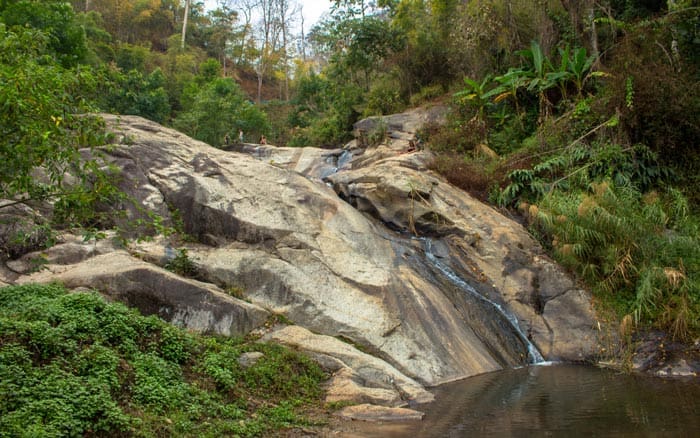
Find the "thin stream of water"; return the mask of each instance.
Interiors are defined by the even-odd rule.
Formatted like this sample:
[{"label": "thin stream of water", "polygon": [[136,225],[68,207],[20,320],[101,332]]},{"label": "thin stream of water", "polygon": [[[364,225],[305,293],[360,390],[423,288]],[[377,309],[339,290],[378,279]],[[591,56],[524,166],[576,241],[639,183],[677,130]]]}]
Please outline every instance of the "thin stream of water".
[{"label": "thin stream of water", "polygon": [[529,340],[520,327],[516,316],[509,312],[500,305],[477,292],[474,288],[456,274],[448,267],[439,260],[432,252],[432,242],[428,239],[423,239],[425,246],[425,250],[426,258],[448,278],[452,282],[463,290],[475,297],[485,302],[495,309],[504,317],[508,320],[515,331],[528,348],[528,355],[532,364],[540,363],[545,361],[543,357],[534,344]]}]

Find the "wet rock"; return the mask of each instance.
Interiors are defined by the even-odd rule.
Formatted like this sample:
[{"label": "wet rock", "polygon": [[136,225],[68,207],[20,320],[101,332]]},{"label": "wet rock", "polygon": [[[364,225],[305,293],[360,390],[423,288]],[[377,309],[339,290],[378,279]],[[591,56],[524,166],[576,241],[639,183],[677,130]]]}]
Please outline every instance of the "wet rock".
[{"label": "wet rock", "polygon": [[698,377],[698,370],[697,363],[695,366],[691,366],[686,359],[679,358],[667,364],[654,372],[655,376],[666,377]]},{"label": "wet rock", "polygon": [[632,370],[647,373],[662,377],[696,377],[700,375],[700,342],[696,342],[690,346],[673,340],[668,334],[656,331],[639,333],[633,341],[634,349],[631,360]]}]

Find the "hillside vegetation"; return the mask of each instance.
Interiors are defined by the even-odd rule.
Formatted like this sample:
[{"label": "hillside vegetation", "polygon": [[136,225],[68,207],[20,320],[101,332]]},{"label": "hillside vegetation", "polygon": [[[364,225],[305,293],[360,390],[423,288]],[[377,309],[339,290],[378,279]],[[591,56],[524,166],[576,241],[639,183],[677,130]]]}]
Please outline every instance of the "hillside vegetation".
[{"label": "hillside vegetation", "polygon": [[[99,227],[103,218],[93,216],[91,206],[119,197],[98,165],[79,160],[78,148],[103,143],[100,119],[82,116],[96,110],[145,116],[217,146],[243,133],[247,142],[266,134],[270,143],[298,146],[339,146],[349,138],[353,123],[362,117],[397,112],[413,106],[443,103],[453,108],[448,125],[426,127],[418,140],[436,154],[435,169],[456,185],[520,217],[549,252],[583,280],[629,329],[660,328],[687,342],[700,337],[700,148],[700,7],[695,0],[654,1],[646,0],[513,0],[464,1],[450,0],[334,0],[332,15],[301,36],[293,25],[294,1],[219,1],[217,10],[205,12],[201,2],[192,2],[188,16],[181,1],[105,1],[1,0],[0,5],[0,128],[3,143],[0,164],[0,195],[15,204],[53,198],[57,207],[53,222],[43,227]],[[44,180],[32,177],[36,165],[47,169]],[[49,238],[30,242],[34,247],[51,243]],[[2,257],[16,254],[6,245]]]},{"label": "hillside vegetation", "polygon": [[[327,378],[315,363],[297,353],[272,344],[194,335],[166,323],[154,316],[145,317],[121,304],[107,302],[95,292],[69,293],[59,285],[29,285],[0,288],[0,436],[65,436],[182,436],[203,437],[270,435],[272,431],[316,424],[301,413],[320,408],[321,382]],[[256,363],[247,364],[241,357],[250,352],[262,353]]]}]

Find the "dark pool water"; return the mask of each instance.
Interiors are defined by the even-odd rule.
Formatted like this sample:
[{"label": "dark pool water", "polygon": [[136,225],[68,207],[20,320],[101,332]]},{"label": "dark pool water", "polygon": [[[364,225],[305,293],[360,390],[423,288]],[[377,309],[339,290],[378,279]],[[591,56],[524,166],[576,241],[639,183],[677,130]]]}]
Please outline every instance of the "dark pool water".
[{"label": "dark pool water", "polygon": [[609,436],[650,437],[665,436],[700,437],[700,378],[675,380],[623,374],[614,371],[582,366],[558,365],[554,366],[540,366],[496,372],[471,378],[433,389],[437,400],[430,404],[414,407],[426,413],[424,421],[399,424],[353,424],[353,431],[349,436],[366,437],[468,437],[501,436],[525,437],[534,436],[584,436],[588,437]]}]

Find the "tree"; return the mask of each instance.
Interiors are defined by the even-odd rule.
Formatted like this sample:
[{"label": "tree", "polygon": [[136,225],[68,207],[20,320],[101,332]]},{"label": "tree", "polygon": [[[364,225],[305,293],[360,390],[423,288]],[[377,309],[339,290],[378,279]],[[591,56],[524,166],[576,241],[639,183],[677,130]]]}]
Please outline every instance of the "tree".
[{"label": "tree", "polygon": [[132,69],[123,74],[119,69],[106,67],[101,71],[103,80],[99,95],[95,98],[101,110],[119,114],[138,115],[160,123],[168,122],[171,112],[168,94],[165,90],[166,79],[160,68],[145,76],[140,70]]},{"label": "tree", "polygon": [[236,38],[235,25],[238,20],[238,14],[226,5],[223,5],[209,13],[211,24],[204,30],[208,36],[206,38],[211,44],[207,47],[209,55],[218,57],[223,67],[223,75],[226,76],[227,70],[228,46]]},{"label": "tree", "polygon": [[254,48],[254,42],[252,38],[252,21],[254,16],[254,12],[258,4],[258,0],[226,0],[226,5],[231,8],[236,8],[240,20],[240,24],[236,33],[238,42],[234,44],[234,62],[240,66],[249,65],[253,57],[251,48]]},{"label": "tree", "polygon": [[298,5],[287,0],[277,0],[277,7],[280,20],[282,39],[282,65],[284,73],[284,97],[286,101],[289,101],[289,80],[290,76],[289,69],[289,38],[290,26],[295,16],[300,15],[300,9]]},{"label": "tree", "polygon": [[186,36],[187,26],[189,14],[190,6],[190,0],[185,0],[185,8],[184,13],[182,30],[181,37],[181,50],[184,50],[185,46]]},{"label": "tree", "polygon": [[191,106],[185,109],[174,121],[174,126],[191,136],[215,146],[222,145],[225,135],[237,136],[238,131],[242,130],[249,136],[256,136],[266,133],[268,123],[265,114],[247,100],[239,86],[231,78],[216,78],[211,82],[204,85],[200,92],[195,95]]},{"label": "tree", "polygon": [[86,210],[87,205],[112,193],[109,183],[94,161],[82,160],[79,148],[90,145],[90,140],[96,140],[102,131],[99,118],[83,114],[91,109],[81,97],[84,89],[93,83],[94,78],[85,70],[66,70],[50,58],[51,36],[39,30],[25,27],[18,27],[8,30],[4,23],[0,23],[0,90],[0,174],[0,198],[8,201],[3,206],[39,200],[53,200],[56,208],[63,209],[64,220],[70,218],[80,209]]},{"label": "tree", "polygon": [[70,4],[59,1],[49,0],[45,2],[41,2],[30,0],[17,0],[0,4],[0,21],[9,26],[28,26],[42,31],[49,38],[46,42],[46,49],[55,55],[63,66],[74,66],[83,61],[87,53],[87,48],[84,30],[75,19],[75,15]]},{"label": "tree", "polygon": [[260,0],[259,5],[260,21],[259,54],[255,69],[258,81],[257,98],[259,104],[262,100],[262,90],[264,78],[269,71],[272,65],[274,64],[281,31],[281,21],[279,17],[279,4],[278,0]]}]

